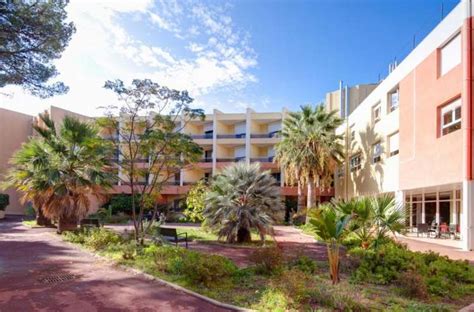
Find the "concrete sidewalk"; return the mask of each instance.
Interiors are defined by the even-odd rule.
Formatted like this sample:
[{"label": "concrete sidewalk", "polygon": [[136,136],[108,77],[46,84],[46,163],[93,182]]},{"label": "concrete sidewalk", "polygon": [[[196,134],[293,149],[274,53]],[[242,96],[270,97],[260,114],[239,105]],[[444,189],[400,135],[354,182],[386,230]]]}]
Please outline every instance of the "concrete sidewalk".
[{"label": "concrete sidewalk", "polygon": [[62,241],[60,237],[55,235],[53,229],[30,229],[23,226],[17,221],[0,221],[0,312],[16,311],[151,311],[227,311],[223,309],[196,297],[122,270],[115,268],[107,262],[101,260]]}]

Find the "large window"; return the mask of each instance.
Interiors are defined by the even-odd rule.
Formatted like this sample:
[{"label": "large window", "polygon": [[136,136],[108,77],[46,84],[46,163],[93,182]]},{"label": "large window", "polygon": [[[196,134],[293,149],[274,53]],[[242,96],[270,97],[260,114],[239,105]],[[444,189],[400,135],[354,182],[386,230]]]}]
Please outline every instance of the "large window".
[{"label": "large window", "polygon": [[389,141],[388,139],[389,145],[389,156],[393,156],[398,154],[399,152],[399,133],[397,132],[389,136]]},{"label": "large window", "polygon": [[373,163],[376,163],[381,161],[382,150],[382,146],[380,142],[378,142],[372,145],[372,159]]},{"label": "large window", "polygon": [[440,75],[442,76],[448,72],[457,65],[461,63],[461,37],[459,33],[440,49]]},{"label": "large window", "polygon": [[356,171],[360,169],[361,169],[361,155],[360,153],[355,155],[350,158],[350,170],[352,171]]},{"label": "large window", "polygon": [[448,134],[461,128],[461,98],[458,98],[440,109],[440,116],[441,136]]},{"label": "large window", "polygon": [[399,106],[399,90],[397,86],[395,89],[388,93],[388,111],[391,112],[395,111]]}]

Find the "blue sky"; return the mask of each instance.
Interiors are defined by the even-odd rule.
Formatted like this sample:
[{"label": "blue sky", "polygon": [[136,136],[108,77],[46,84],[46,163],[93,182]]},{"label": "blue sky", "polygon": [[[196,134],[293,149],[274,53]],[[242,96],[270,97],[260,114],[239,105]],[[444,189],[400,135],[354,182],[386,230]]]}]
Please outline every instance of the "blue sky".
[{"label": "blue sky", "polygon": [[208,1],[138,0],[132,1],[110,0],[72,0],[68,7],[69,18],[76,23],[77,31],[62,58],[55,63],[62,74],[58,77],[70,86],[71,90],[67,95],[41,100],[27,95],[19,87],[8,87],[1,91],[0,106],[32,114],[54,105],[89,115],[100,115],[96,107],[115,102],[114,95],[102,88],[104,80],[119,78],[127,82],[134,78],[148,77],[170,87],[189,90],[195,99],[195,105],[211,111],[214,107],[227,112],[240,111],[250,106],[259,111],[281,110],[283,106],[294,110],[303,104],[320,102],[327,91],[337,90],[339,79],[350,85],[377,81],[379,75],[385,77],[388,65],[395,57],[400,61],[412,48],[414,33],[418,42],[440,21],[443,2],[445,16],[457,4],[458,0],[313,0],[260,0]]}]

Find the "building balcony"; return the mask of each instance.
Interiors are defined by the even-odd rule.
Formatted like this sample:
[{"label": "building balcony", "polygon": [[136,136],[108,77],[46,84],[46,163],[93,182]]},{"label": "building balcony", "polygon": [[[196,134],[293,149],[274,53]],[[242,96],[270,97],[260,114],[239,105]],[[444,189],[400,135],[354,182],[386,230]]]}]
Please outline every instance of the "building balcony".
[{"label": "building balcony", "polygon": [[238,139],[242,139],[246,137],[246,133],[240,133],[238,134],[217,134],[217,139],[233,139],[237,138]]},{"label": "building balcony", "polygon": [[251,158],[250,161],[251,163],[254,162],[267,163],[269,163],[267,162],[272,163],[274,159],[274,156],[271,156],[267,157],[263,157],[255,158]]},{"label": "building balcony", "polygon": [[197,162],[202,163],[212,163],[213,160],[212,157],[206,157],[201,159]]},{"label": "building balcony", "polygon": [[255,139],[266,138],[278,138],[280,134],[280,131],[273,131],[273,132],[262,134],[251,134],[251,138]]},{"label": "building balcony", "polygon": [[194,134],[190,135],[191,138],[194,139],[213,139],[213,134]]},{"label": "building balcony", "polygon": [[216,161],[220,163],[225,162],[234,162],[245,161],[245,157],[236,157],[232,158],[217,158]]}]

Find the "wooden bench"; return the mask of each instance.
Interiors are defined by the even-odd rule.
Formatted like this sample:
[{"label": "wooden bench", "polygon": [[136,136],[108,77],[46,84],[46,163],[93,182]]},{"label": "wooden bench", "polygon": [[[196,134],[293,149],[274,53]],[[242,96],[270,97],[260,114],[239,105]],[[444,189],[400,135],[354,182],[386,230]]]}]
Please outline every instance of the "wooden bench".
[{"label": "wooden bench", "polygon": [[99,219],[91,218],[85,218],[81,220],[80,223],[81,228],[87,228],[100,227],[100,223]]},{"label": "wooden bench", "polygon": [[158,234],[162,237],[168,241],[175,243],[177,247],[179,242],[185,242],[185,245],[187,249],[188,247],[188,240],[187,233],[179,233],[178,235],[176,228],[171,228],[162,227],[158,228]]}]

